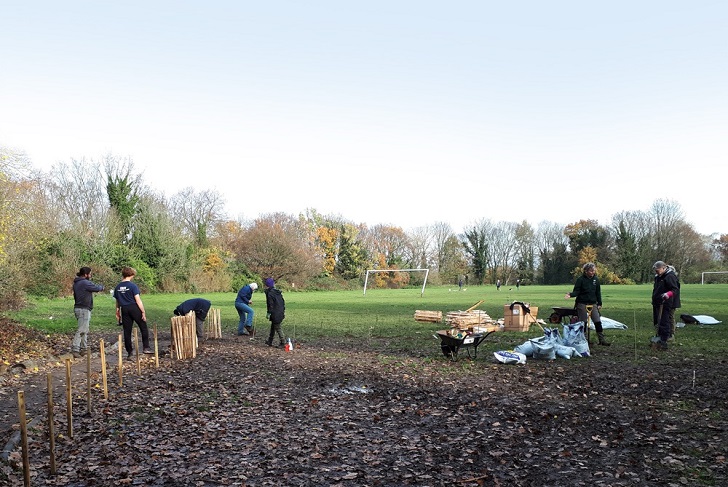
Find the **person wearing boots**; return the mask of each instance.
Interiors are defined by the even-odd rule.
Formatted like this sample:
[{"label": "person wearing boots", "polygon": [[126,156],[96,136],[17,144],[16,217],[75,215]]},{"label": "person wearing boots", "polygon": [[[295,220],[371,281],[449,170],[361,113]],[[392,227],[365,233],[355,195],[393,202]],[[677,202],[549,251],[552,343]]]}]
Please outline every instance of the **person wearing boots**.
[{"label": "person wearing boots", "polygon": [[673,268],[667,265],[662,261],[656,261],[652,268],[656,272],[652,295],[653,317],[653,322],[656,326],[658,336],[653,339],[653,345],[660,350],[667,350],[668,346],[667,342],[671,335],[671,315],[673,311],[680,299],[680,285],[676,274]]},{"label": "person wearing boots", "polygon": [[267,316],[271,322],[271,326],[268,340],[265,342],[268,346],[272,346],[274,335],[277,334],[280,340],[279,345],[283,348],[285,342],[281,327],[281,323],[285,317],[285,302],[282,294],[280,290],[274,287],[275,283],[273,279],[269,277],[264,282],[265,288],[264,292],[266,296]]},{"label": "person wearing boots", "polygon": [[565,295],[565,299],[576,298],[575,305],[578,319],[586,325],[588,321],[588,315],[587,306],[591,305],[591,319],[594,324],[598,339],[599,345],[606,346],[610,345],[604,335],[601,320],[600,310],[602,306],[601,287],[596,272],[596,265],[590,262],[583,265],[583,274],[577,278],[573,290]]}]

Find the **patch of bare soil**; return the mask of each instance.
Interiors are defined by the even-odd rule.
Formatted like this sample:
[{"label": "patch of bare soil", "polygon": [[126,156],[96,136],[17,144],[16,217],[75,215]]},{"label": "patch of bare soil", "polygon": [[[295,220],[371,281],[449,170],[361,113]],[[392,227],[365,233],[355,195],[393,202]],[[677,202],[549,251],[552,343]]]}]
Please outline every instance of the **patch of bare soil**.
[{"label": "patch of bare soil", "polygon": [[[47,432],[42,423],[30,435],[32,485],[69,486],[133,485],[161,486],[332,485],[340,486],[455,485],[521,486],[568,485],[726,485],[727,420],[725,395],[728,366],[724,360],[684,361],[677,351],[669,351],[644,364],[632,364],[628,352],[613,346],[588,359],[550,362],[529,361],[525,366],[496,365],[487,354],[453,363],[434,353],[425,357],[382,355],[372,341],[366,351],[347,343],[303,343],[291,353],[265,346],[262,338],[230,337],[203,343],[198,358],[179,363],[163,358],[159,370],[148,357],[139,376],[134,363],[124,363],[124,384],[119,388],[114,355],[109,357],[109,399],[104,401],[100,388],[93,386],[93,412],[86,412],[86,379],[74,383],[74,439],[66,437],[65,402],[61,384],[56,395],[57,476],[50,476]],[[0,465],[0,483],[22,484],[18,449],[11,454],[10,465]],[[45,416],[45,397],[28,416]],[[11,407],[8,395],[0,396],[1,408]],[[79,360],[73,367],[86,367]]]}]

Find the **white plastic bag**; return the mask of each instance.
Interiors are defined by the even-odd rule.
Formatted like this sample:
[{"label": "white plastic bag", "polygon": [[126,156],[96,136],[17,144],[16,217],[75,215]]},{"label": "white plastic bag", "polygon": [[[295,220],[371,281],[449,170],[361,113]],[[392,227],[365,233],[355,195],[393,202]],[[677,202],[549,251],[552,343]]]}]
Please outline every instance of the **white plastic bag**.
[{"label": "white plastic bag", "polygon": [[495,357],[498,362],[506,364],[525,364],[527,359],[525,354],[514,351],[497,351],[493,353]]}]

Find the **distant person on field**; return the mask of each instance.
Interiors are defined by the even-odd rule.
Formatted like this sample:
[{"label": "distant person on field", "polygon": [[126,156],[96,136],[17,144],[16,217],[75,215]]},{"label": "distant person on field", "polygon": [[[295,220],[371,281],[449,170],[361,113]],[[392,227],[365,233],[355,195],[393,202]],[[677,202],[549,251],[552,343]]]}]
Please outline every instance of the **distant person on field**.
[{"label": "distant person on field", "polygon": [[204,323],[211,306],[211,302],[203,298],[193,298],[185,301],[176,307],[173,313],[178,316],[184,316],[191,311],[194,311],[196,319],[196,334],[199,342],[204,339]]},{"label": "distant person on field", "polygon": [[[677,280],[677,285],[678,291],[674,297],[673,304],[669,311],[670,327],[670,336],[667,341],[673,341],[676,329],[675,312],[676,309],[681,307],[680,284],[679,277],[676,270],[673,266],[666,264],[667,269],[666,272],[674,273]],[[655,324],[656,331],[657,333],[657,324]]]},{"label": "distant person on field", "polygon": [[501,286],[501,281],[499,278],[496,283],[497,291],[499,291]]},{"label": "distant person on field", "polygon": [[285,301],[280,290],[274,287],[276,282],[271,278],[267,278],[264,282],[265,288],[267,312],[267,317],[271,322],[269,337],[265,343],[271,347],[276,332],[279,338],[279,345],[284,347],[285,343],[282,331],[281,324],[285,316]]},{"label": "distant person on field", "polygon": [[460,276],[458,279],[458,283],[459,291],[462,291],[463,282],[463,278]]},{"label": "distant person on field", "polygon": [[521,280],[519,279],[517,279],[516,282],[516,287],[518,291],[520,288],[520,284]]},{"label": "distant person on field", "polygon": [[81,267],[74,280],[73,284],[74,306],[74,313],[77,320],[77,331],[72,341],[71,347],[71,351],[74,358],[79,358],[88,352],[88,335],[90,327],[90,320],[93,307],[93,293],[103,291],[105,286],[95,284],[90,280],[92,272],[91,267]]},{"label": "distant person on field", "polygon": [[254,311],[251,306],[252,296],[255,291],[258,287],[257,283],[253,282],[242,287],[238,293],[235,302],[235,307],[239,315],[239,322],[237,330],[237,335],[249,335],[253,328],[253,323]]},{"label": "distant person on field", "polygon": [[594,324],[597,333],[599,345],[606,346],[610,345],[604,336],[600,312],[602,305],[601,286],[596,274],[596,265],[590,262],[583,265],[583,274],[577,278],[572,292],[566,293],[565,298],[576,298],[575,305],[577,313],[578,319],[588,326],[588,317],[587,306],[591,304],[591,319]]},{"label": "distant person on field", "polygon": [[127,360],[132,360],[133,345],[132,340],[132,330],[135,322],[138,326],[142,336],[143,354],[152,354],[154,353],[150,347],[149,340],[149,335],[146,317],[145,309],[141,299],[139,287],[132,280],[136,274],[136,270],[131,267],[124,267],[122,270],[122,280],[116,287],[112,296],[116,299],[116,315],[117,321],[123,326],[124,344],[127,355]]},{"label": "distant person on field", "polygon": [[680,286],[678,278],[673,268],[662,261],[656,261],[652,268],[656,272],[652,295],[653,317],[653,322],[657,328],[657,334],[660,339],[652,342],[661,350],[667,350],[667,342],[671,335],[671,316],[676,306],[680,301]]}]

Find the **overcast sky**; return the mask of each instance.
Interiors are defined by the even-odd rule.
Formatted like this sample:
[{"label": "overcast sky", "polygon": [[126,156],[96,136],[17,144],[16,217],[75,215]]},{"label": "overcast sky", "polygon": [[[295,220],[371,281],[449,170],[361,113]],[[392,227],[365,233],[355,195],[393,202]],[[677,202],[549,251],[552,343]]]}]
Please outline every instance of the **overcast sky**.
[{"label": "overcast sky", "polygon": [[406,229],[445,220],[457,232],[477,220],[569,223],[590,218],[607,225],[615,212],[648,209],[657,198],[678,200],[688,221],[702,234],[728,233],[725,198],[728,146],[728,2],[722,1],[422,1],[154,1],[27,1],[0,1],[0,145],[27,152],[36,168],[46,170],[59,161],[100,158],[105,153],[132,158],[148,186],[169,196],[186,187],[217,190],[225,197],[228,216],[250,219],[267,212],[299,213],[309,207],[359,223],[397,225]]}]

